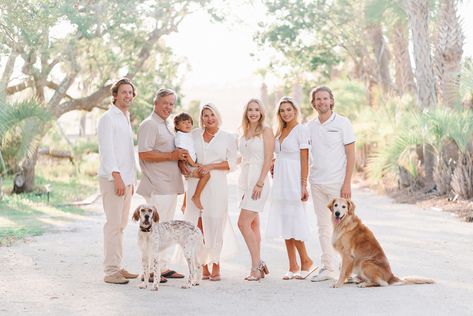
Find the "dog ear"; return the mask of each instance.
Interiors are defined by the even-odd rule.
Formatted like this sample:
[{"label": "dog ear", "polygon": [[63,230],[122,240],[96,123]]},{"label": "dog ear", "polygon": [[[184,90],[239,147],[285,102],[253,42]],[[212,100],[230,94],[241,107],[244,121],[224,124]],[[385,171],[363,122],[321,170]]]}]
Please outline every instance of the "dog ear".
[{"label": "dog ear", "polygon": [[132,216],[132,220],[135,221],[139,221],[140,215],[141,205],[137,207],[134,212]]},{"label": "dog ear", "polygon": [[157,210],[154,206],[152,206],[152,210],[153,210],[152,214],[152,218],[154,222],[159,222],[159,214]]},{"label": "dog ear", "polygon": [[331,200],[327,206],[327,208],[331,211],[329,212],[333,212],[333,206],[336,200],[335,198]]},{"label": "dog ear", "polygon": [[353,201],[352,201],[348,199],[345,201],[347,201],[348,213],[352,215],[353,215],[356,207]]}]

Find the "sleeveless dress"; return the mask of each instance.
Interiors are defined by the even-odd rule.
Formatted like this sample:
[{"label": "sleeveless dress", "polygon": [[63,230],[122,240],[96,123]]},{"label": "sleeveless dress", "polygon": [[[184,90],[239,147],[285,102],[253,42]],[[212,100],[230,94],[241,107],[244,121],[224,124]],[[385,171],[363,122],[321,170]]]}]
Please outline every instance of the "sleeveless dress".
[{"label": "sleeveless dress", "polygon": [[260,176],[264,161],[264,144],[262,135],[246,139],[243,135],[239,141],[239,149],[242,157],[241,164],[241,171],[239,179],[240,199],[240,209],[243,209],[256,212],[262,212],[264,208],[267,199],[269,195],[270,189],[269,177],[266,175],[260,198],[255,200],[252,197],[253,189]]},{"label": "sleeveless dress", "polygon": [[268,222],[266,236],[270,238],[277,238],[292,239],[304,241],[309,240],[310,236],[310,231],[306,206],[306,202],[301,202],[301,173],[300,150],[309,148],[309,134],[305,126],[298,123],[290,132],[285,139],[281,143],[278,136],[275,141],[275,145],[276,159],[274,169],[273,184],[271,198],[271,207]]}]

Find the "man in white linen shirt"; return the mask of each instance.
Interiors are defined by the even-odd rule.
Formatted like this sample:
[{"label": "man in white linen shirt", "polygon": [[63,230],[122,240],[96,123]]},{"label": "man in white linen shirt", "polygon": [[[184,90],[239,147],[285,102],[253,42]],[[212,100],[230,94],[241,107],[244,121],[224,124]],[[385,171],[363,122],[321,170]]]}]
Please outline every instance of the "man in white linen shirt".
[{"label": "man in white linen shirt", "polygon": [[[146,199],[147,203],[155,206],[158,211],[160,217],[160,221],[169,221],[174,219],[175,211],[177,200],[177,194],[184,194],[184,187],[181,173],[178,164],[178,160],[185,160],[188,154],[186,150],[175,147],[175,137],[174,130],[169,125],[168,119],[172,112],[177,98],[176,94],[173,90],[164,88],[157,91],[154,101],[154,111],[140,125],[138,132],[138,147],[140,167],[143,175],[137,190],[137,193],[141,195]],[[174,248],[171,247],[161,252],[160,256],[161,272],[162,276],[160,282],[165,283],[167,278],[183,278],[183,275],[167,268],[167,265],[171,259]]]},{"label": "man in white linen shirt", "polygon": [[125,77],[112,84],[111,91],[113,100],[109,110],[102,115],[98,122],[98,137],[100,160],[100,165],[98,173],[100,187],[106,219],[103,230],[104,240],[104,279],[105,283],[122,284],[128,283],[128,279],[134,279],[139,275],[130,273],[121,266],[123,255],[123,232],[128,222],[131,200],[136,182],[136,163],[134,153],[133,137],[128,110],[136,94],[134,86],[130,80]]},{"label": "man in white linen shirt", "polygon": [[335,104],[333,93],[328,87],[320,86],[310,91],[311,104],[318,113],[318,117],[308,123],[311,142],[311,155],[310,174],[309,178],[314,208],[317,218],[320,244],[322,253],[321,258],[322,267],[317,274],[310,280],[314,282],[329,280],[335,280],[338,276],[338,267],[336,267],[335,251],[332,245],[332,238],[333,228],[330,211],[327,207],[330,200],[336,197],[351,199],[351,181],[355,160],[355,137],[350,120],[332,111]]}]

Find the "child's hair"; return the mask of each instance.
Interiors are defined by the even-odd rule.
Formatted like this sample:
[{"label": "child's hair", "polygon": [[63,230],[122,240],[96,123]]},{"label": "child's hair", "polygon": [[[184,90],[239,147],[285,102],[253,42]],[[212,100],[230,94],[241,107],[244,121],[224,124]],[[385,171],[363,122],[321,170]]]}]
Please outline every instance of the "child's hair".
[{"label": "child's hair", "polygon": [[189,120],[193,126],[193,121],[192,117],[188,114],[184,112],[181,113],[174,117],[174,128],[176,132],[178,131],[177,126],[178,123],[184,121]]}]

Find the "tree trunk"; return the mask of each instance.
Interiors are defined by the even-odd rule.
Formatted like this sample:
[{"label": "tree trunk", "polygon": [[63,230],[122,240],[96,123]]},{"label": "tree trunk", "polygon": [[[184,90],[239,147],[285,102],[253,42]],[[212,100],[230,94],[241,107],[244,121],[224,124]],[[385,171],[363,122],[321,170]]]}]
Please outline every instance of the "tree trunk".
[{"label": "tree trunk", "polygon": [[376,62],[376,66],[378,81],[380,83],[384,93],[388,94],[392,91],[393,86],[389,69],[389,54],[387,45],[383,35],[382,25],[378,23],[371,25],[367,28],[368,32],[374,52]]},{"label": "tree trunk", "polygon": [[435,49],[434,68],[437,79],[437,88],[439,101],[445,106],[453,107],[461,102],[459,92],[459,85],[461,66],[461,62],[463,51],[463,44],[464,38],[458,16],[456,10],[456,1],[452,0],[446,0],[441,2],[440,15],[437,28],[437,35]]},{"label": "tree trunk", "polygon": [[24,190],[22,191],[27,192],[31,192],[34,190],[35,186],[35,168],[38,157],[38,147],[37,145],[32,156],[30,157],[26,157],[21,164],[22,171],[25,178]]},{"label": "tree trunk", "polygon": [[435,151],[432,145],[428,144],[424,144],[423,146],[424,168],[424,186],[427,190],[431,190],[434,188],[435,184],[434,180],[435,156]]},{"label": "tree trunk", "polygon": [[395,82],[399,95],[403,95],[407,93],[415,93],[416,89],[409,52],[408,32],[406,22],[405,20],[398,19],[391,32],[391,41],[393,46],[392,53],[393,51],[395,70]]},{"label": "tree trunk", "polygon": [[413,42],[415,65],[415,74],[417,90],[417,98],[418,104],[422,110],[423,109],[435,106],[437,102],[435,88],[435,79],[432,64],[428,19],[429,12],[428,8],[429,4],[428,0],[407,0],[407,11],[409,19],[409,24]]}]

